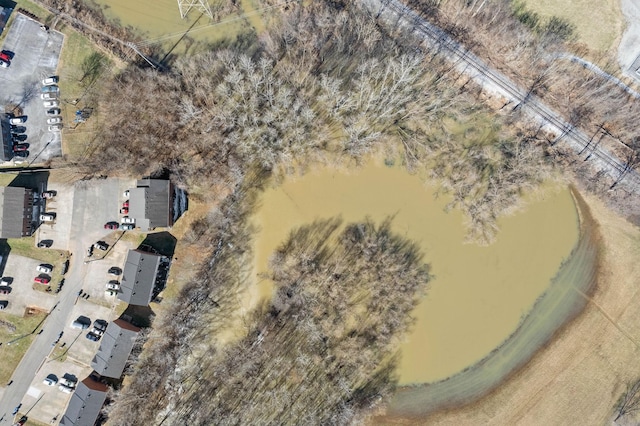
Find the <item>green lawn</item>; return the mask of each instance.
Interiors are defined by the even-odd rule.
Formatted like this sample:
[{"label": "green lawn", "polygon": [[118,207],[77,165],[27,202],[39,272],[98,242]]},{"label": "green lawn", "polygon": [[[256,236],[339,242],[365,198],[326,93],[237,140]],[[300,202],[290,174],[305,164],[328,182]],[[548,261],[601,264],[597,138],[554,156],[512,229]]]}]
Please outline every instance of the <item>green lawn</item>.
[{"label": "green lawn", "polygon": [[[4,313],[0,313],[0,340],[3,344],[0,347],[0,355],[3,361],[0,365],[0,383],[7,383],[10,379],[13,372],[28,349],[36,334],[31,334],[36,328],[45,318],[44,314],[35,315],[24,317]],[[12,325],[15,329],[9,328],[8,324]],[[14,340],[22,336],[26,337]]]}]

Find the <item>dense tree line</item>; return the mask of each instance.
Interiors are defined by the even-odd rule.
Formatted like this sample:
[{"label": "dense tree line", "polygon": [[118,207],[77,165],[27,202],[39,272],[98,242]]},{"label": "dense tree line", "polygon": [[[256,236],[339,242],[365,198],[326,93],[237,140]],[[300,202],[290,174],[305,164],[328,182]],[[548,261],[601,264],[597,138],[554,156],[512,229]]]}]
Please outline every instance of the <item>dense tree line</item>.
[{"label": "dense tree line", "polygon": [[[583,62],[571,60],[571,53],[599,59],[601,68],[613,74],[619,74],[618,65],[605,55],[589,51],[587,47],[577,42],[572,25],[565,20],[555,17],[545,20],[526,8],[522,2],[509,0],[407,0],[404,2],[419,11],[428,19],[435,22],[466,47],[492,66],[498,69],[559,112],[570,125],[577,127],[599,139],[600,144],[616,154],[622,160],[637,156],[638,148],[632,143],[640,134],[636,118],[640,112],[640,101],[616,79],[587,67]],[[586,186],[594,186],[588,181],[597,174],[597,169],[589,172],[579,171],[580,175],[587,178],[584,182]],[[602,185],[606,192],[616,178],[609,177],[608,185]]]},{"label": "dense tree line", "polygon": [[[225,259],[234,252],[239,234],[223,241],[214,270],[207,278],[210,285],[190,284],[180,297],[188,297],[190,304],[176,304],[169,323],[162,324],[162,337],[157,333],[151,336],[163,340],[151,348],[137,370],[131,385],[125,388],[110,416],[111,424],[157,424],[161,422],[199,424],[345,424],[363,416],[394,388],[394,353],[411,320],[409,314],[424,292],[430,274],[415,244],[393,234],[388,221],[378,226],[368,222],[347,225],[342,231],[340,220],[333,219],[312,224],[293,231],[289,238],[276,252],[271,263],[276,291],[270,303],[258,313],[245,338],[221,349],[216,341],[221,318],[225,315],[225,306],[236,306],[220,297],[221,287],[233,288],[219,279],[234,279],[218,275],[228,266]],[[177,341],[182,343],[179,351],[173,346]],[[201,290],[192,292],[195,285]]]},{"label": "dense tree line", "polygon": [[[468,215],[473,237],[489,242],[495,233],[495,219],[517,205],[521,191],[549,175],[543,156],[528,155],[540,151],[535,129],[531,131],[500,124],[505,120],[481,108],[474,93],[455,80],[459,77],[435,50],[417,49],[408,35],[395,39],[375,24],[375,20],[354,6],[336,10],[320,2],[304,7],[291,7],[257,45],[252,56],[228,48],[180,59],[169,72],[130,68],[108,83],[99,108],[106,120],[83,157],[71,161],[89,174],[129,173],[142,176],[168,170],[193,193],[226,193],[242,180],[247,170],[257,167],[280,175],[314,162],[358,162],[371,152],[384,151],[388,157],[399,157],[413,171],[427,167],[454,199],[454,204]],[[446,121],[457,121],[461,127],[484,126],[471,118],[479,113],[489,114],[495,136],[490,141],[478,140],[472,128],[463,139],[447,130]],[[499,160],[466,162],[463,169],[441,168],[462,152],[479,159],[478,154]],[[463,170],[468,177],[461,180]]]}]

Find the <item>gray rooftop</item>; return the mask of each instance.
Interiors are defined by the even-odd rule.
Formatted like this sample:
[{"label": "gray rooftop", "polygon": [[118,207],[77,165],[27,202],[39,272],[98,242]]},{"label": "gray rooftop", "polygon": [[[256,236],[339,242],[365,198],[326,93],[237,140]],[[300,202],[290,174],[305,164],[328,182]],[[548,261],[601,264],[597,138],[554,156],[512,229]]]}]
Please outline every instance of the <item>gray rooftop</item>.
[{"label": "gray rooftop", "polygon": [[148,305],[151,300],[156,280],[158,269],[160,264],[161,256],[137,250],[129,250],[124,267],[121,283],[121,289],[118,294],[118,298],[130,304],[144,306]]},{"label": "gray rooftop", "polygon": [[76,426],[93,426],[95,423],[106,398],[107,386],[101,383],[95,381],[88,377],[78,384],[72,396],[65,412],[60,422],[60,425],[67,426],[75,425]]},{"label": "gray rooftop", "polygon": [[136,220],[136,225],[145,231],[159,227],[168,227],[173,224],[172,203],[173,188],[169,180],[147,179],[138,180],[136,187],[129,190],[130,192],[129,216]]},{"label": "gray rooftop", "polygon": [[10,131],[11,128],[9,122],[5,118],[0,119],[1,131],[0,141],[2,144],[2,148],[0,154],[1,159],[4,161],[10,161],[13,157],[13,142]]},{"label": "gray rooftop", "polygon": [[23,232],[25,225],[30,225],[32,212],[32,206],[24,206],[31,190],[18,187],[0,187],[0,238],[19,238],[30,234]]},{"label": "gray rooftop", "polygon": [[126,364],[140,329],[132,325],[121,319],[117,319],[109,324],[101,340],[100,346],[91,364],[93,369],[102,376],[118,379],[121,377]]}]

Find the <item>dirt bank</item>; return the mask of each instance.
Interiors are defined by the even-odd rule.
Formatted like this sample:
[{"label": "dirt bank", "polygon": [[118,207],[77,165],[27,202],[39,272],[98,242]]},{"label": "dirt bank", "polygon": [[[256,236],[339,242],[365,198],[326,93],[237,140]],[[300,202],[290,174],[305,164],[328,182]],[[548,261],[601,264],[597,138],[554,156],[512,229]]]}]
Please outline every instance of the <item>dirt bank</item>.
[{"label": "dirt bank", "polygon": [[[434,413],[428,417],[417,417],[417,410],[408,404],[392,406],[389,416],[379,419],[382,424],[414,424],[418,423],[467,425],[488,424],[493,425],[510,424],[543,425],[554,424],[573,425],[602,424],[610,418],[613,407],[627,383],[640,375],[640,365],[636,364],[640,351],[640,296],[637,284],[640,280],[640,266],[637,261],[640,254],[640,230],[612,213],[598,200],[586,196],[587,202],[601,232],[600,252],[601,260],[598,275],[598,285],[581,315],[556,334],[554,339],[535,355],[532,360],[492,393],[476,402],[462,407]],[[398,402],[404,397],[400,392]]]}]

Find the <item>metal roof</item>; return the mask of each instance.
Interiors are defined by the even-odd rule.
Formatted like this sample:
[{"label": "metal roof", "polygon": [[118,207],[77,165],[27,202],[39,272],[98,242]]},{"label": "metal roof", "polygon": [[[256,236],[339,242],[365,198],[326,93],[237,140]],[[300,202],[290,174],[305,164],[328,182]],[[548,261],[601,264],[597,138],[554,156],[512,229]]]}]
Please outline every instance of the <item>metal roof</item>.
[{"label": "metal roof", "polygon": [[0,238],[19,238],[30,234],[24,231],[25,227],[30,229],[32,207],[25,205],[29,195],[30,189],[15,187],[0,187],[0,207],[1,211],[0,218]]},{"label": "metal roof", "polygon": [[92,361],[91,366],[96,372],[102,376],[118,379],[122,376],[123,371],[132,349],[140,329],[121,319],[118,319],[108,324],[107,328],[101,339],[100,346]]},{"label": "metal roof", "polygon": [[0,155],[3,161],[8,161],[12,159],[14,155],[13,152],[13,140],[11,136],[11,127],[7,119],[2,118],[0,121],[1,131],[0,142],[2,142],[2,148],[0,151]]},{"label": "metal roof", "polygon": [[151,300],[156,280],[158,269],[160,264],[161,256],[137,250],[129,250],[124,267],[121,283],[121,288],[118,294],[118,298],[130,304],[144,306],[148,305]]},{"label": "metal roof", "polygon": [[142,179],[137,182],[136,188],[129,189],[130,193],[129,216],[133,217],[136,221],[136,225],[144,231],[160,227],[167,227],[171,226],[173,222],[172,207],[172,194],[173,188],[170,181],[166,180],[150,179]]},{"label": "metal roof", "polygon": [[95,381],[88,377],[78,384],[72,396],[65,412],[61,420],[60,425],[67,426],[94,426],[106,398],[107,386],[101,383]]}]

